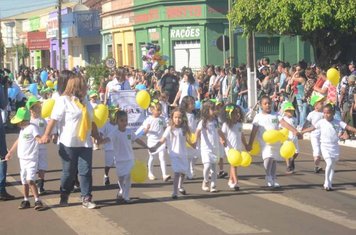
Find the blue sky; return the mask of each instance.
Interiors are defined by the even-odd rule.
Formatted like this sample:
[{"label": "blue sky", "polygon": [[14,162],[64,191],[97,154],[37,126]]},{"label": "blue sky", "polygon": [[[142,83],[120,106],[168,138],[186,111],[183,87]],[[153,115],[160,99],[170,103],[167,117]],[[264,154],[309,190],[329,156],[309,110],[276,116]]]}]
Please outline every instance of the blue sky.
[{"label": "blue sky", "polygon": [[49,6],[55,5],[58,1],[56,0],[0,0],[0,18],[4,18],[10,16],[19,14],[33,10],[38,9],[45,8]]}]

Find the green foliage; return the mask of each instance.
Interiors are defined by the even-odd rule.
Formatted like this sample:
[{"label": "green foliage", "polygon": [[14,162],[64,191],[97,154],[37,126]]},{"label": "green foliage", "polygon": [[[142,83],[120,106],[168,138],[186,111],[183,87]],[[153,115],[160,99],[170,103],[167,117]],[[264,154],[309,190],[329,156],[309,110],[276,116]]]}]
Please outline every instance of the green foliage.
[{"label": "green foliage", "polygon": [[340,60],[340,55],[344,55],[349,43],[356,40],[356,0],[351,0],[347,1],[343,0],[236,0],[228,17],[234,26],[239,25],[244,30],[244,34],[247,35],[252,32],[261,32],[273,34],[294,35],[301,35],[302,39],[310,41],[314,48],[316,60],[321,65],[326,65],[332,61]]},{"label": "green foliage", "polygon": [[108,77],[110,72],[108,68],[105,66],[104,61],[103,63],[95,64],[91,64],[87,66],[86,67],[86,74],[87,78],[93,77],[95,80],[95,84],[98,85],[100,84],[100,79],[106,77]]},{"label": "green foliage", "polygon": [[3,59],[5,54],[5,46],[3,41],[2,39],[2,35],[0,30],[0,66],[2,66]]}]

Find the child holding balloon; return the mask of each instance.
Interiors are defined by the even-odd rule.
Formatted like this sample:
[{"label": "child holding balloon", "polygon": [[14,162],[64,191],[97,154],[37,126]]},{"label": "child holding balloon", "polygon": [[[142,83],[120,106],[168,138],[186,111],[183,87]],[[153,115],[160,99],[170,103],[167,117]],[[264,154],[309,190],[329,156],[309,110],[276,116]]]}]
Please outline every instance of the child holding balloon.
[{"label": "child holding balloon", "polygon": [[[207,100],[203,103],[201,115],[202,119],[198,124],[197,129],[195,134],[197,143],[199,140],[202,162],[204,166],[204,173],[203,171],[204,178],[202,184],[202,191],[209,191],[213,193],[218,192],[216,187],[217,171],[217,164],[219,161],[220,149],[219,136],[221,144],[225,145],[225,136],[218,127],[218,124],[216,116],[217,114],[215,104],[212,100]],[[210,189],[209,186],[209,174],[211,170],[211,178]]]},{"label": "child holding balloon", "polygon": [[[111,167],[115,166],[115,154],[112,142],[106,142],[103,147],[105,152],[104,156],[105,156],[104,180],[104,185],[106,186],[110,185],[109,172]],[[103,139],[109,136],[111,132],[115,130],[115,126],[117,125],[115,116],[116,112],[120,109],[118,107],[114,105],[110,105],[108,109],[109,111],[109,118],[108,120],[103,127],[98,130],[100,134]]]},{"label": "child holding balloon", "polygon": [[296,129],[290,125],[280,116],[276,113],[272,111],[272,102],[269,96],[263,96],[260,101],[261,112],[256,115],[253,121],[253,128],[251,133],[249,142],[247,150],[250,151],[252,147],[253,142],[256,136],[257,136],[259,142],[262,150],[262,158],[263,158],[266,175],[265,179],[268,187],[281,187],[276,181],[276,162],[279,157],[280,144],[280,140],[278,136],[274,136],[274,142],[266,143],[263,139],[263,135],[265,131],[272,130],[278,130],[280,125],[286,128],[294,134],[300,137],[300,133]]},{"label": "child holding balloon", "polygon": [[[186,114],[189,128],[192,134],[191,141],[195,143],[195,137],[193,134],[195,133],[197,126],[197,121],[194,113],[193,112],[195,108],[195,101],[194,97],[190,96],[185,96],[180,104],[180,107]],[[189,163],[187,175],[187,179],[193,179],[194,175],[194,166],[199,154],[196,148],[193,148],[193,147],[189,145],[187,150],[188,152],[188,161]]]},{"label": "child holding balloon", "polygon": [[194,147],[195,144],[190,141],[189,135],[191,134],[189,129],[187,120],[185,112],[179,108],[175,108],[171,114],[170,124],[165,130],[161,139],[150,151],[156,151],[162,144],[167,143],[167,147],[168,151],[171,161],[172,168],[174,172],[173,188],[172,199],[178,199],[178,191],[185,196],[186,192],[183,186],[184,179],[188,168],[188,163],[186,142]]},{"label": "child holding balloon", "polygon": [[[299,151],[298,138],[292,133],[288,131],[288,140],[292,141],[296,148],[295,154],[290,158],[288,159],[286,159],[287,169],[287,174],[293,174],[295,169],[295,159],[297,158]],[[295,109],[292,103],[290,102],[284,102],[282,106],[283,114],[283,119],[289,124],[295,128],[297,127],[297,121],[295,117],[294,118],[294,113]]]},{"label": "child holding balloon", "polygon": [[129,204],[131,201],[129,196],[131,185],[131,178],[130,174],[131,170],[134,165],[134,155],[132,146],[132,142],[134,141],[145,148],[148,148],[146,144],[140,139],[137,139],[133,131],[127,128],[128,120],[127,112],[120,110],[115,113],[115,122],[117,126],[103,141],[103,143],[111,142],[113,146],[114,152],[119,153],[115,158],[116,172],[119,180],[118,181],[120,189],[117,194],[117,200],[123,199],[125,203]]},{"label": "child holding balloon", "polygon": [[318,121],[314,126],[304,129],[302,133],[310,132],[316,130],[316,129],[320,131],[320,135],[321,151],[323,157],[326,163],[324,184],[323,186],[326,191],[333,191],[332,185],[335,167],[336,163],[339,159],[339,146],[338,141],[342,134],[342,130],[345,130],[356,133],[356,128],[348,125],[342,121],[334,118],[335,112],[333,105],[329,103],[323,107],[324,118]]},{"label": "child holding balloon", "polygon": [[[242,129],[243,113],[240,107],[231,103],[224,106],[226,116],[225,121],[222,126],[222,131],[226,138],[226,147],[225,149],[227,155],[230,148],[240,151],[242,151],[245,146],[247,146],[247,143],[243,134]],[[232,189],[239,190],[238,181],[237,171],[237,167],[230,165],[230,177],[228,182],[228,186]]]},{"label": "child holding balloon", "polygon": [[[161,138],[166,127],[166,123],[164,119],[161,115],[162,111],[162,107],[160,102],[156,98],[151,102],[150,107],[151,115],[145,119],[142,125],[144,128],[144,132],[147,136],[147,145],[150,147],[155,146]],[[156,178],[153,173],[153,160],[158,157],[159,158],[163,181],[167,182],[171,177],[171,176],[167,174],[166,168],[165,155],[165,145],[162,145],[157,151],[153,152],[149,152],[148,167],[148,178],[151,180],[155,180]]]}]

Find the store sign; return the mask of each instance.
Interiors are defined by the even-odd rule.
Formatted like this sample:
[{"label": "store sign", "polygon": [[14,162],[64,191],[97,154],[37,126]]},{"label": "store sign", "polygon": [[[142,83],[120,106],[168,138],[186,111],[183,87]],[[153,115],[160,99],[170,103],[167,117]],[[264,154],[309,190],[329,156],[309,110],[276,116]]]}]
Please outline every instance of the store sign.
[{"label": "store sign", "polygon": [[113,21],[112,16],[106,16],[108,17],[103,17],[102,20],[102,29],[104,30],[113,28]]},{"label": "store sign", "polygon": [[46,38],[46,32],[29,32],[27,35],[27,46],[29,50],[49,50],[50,48],[50,40]]},{"label": "store sign", "polygon": [[30,19],[30,25],[31,31],[35,31],[40,29],[40,19],[39,17],[35,17],[35,18]]},{"label": "store sign", "polygon": [[194,18],[198,18],[202,17],[202,6],[198,5],[196,6],[177,6],[167,7],[166,10],[166,18],[169,19],[179,19]]},{"label": "store sign", "polygon": [[200,29],[201,28],[191,27],[186,27],[188,28],[171,29],[170,31],[170,35],[171,39],[178,39],[195,38],[199,38],[201,34]]},{"label": "store sign", "polygon": [[55,38],[57,36],[58,26],[58,18],[50,18],[48,21],[47,26],[46,37],[49,38]]},{"label": "store sign", "polygon": [[160,18],[159,9],[150,9],[148,12],[135,14],[133,18],[134,18],[134,22],[135,24],[142,23],[153,22],[151,21],[159,20]]}]

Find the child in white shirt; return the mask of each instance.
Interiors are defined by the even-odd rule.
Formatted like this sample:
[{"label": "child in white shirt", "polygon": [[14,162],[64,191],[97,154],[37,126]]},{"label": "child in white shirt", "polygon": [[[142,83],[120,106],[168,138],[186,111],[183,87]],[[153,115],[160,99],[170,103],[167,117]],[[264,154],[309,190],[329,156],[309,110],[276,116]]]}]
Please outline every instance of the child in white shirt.
[{"label": "child in white shirt", "polygon": [[[110,185],[110,181],[109,174],[110,168],[115,166],[115,154],[112,142],[108,142],[104,144],[105,158],[104,179],[104,185],[106,186]],[[117,123],[115,121],[115,113],[120,109],[116,106],[114,105],[110,105],[108,109],[109,109],[109,118],[108,120],[103,127],[99,129],[99,132],[102,138],[104,139],[109,136],[111,132],[118,128],[116,128]]]},{"label": "child in white shirt", "polygon": [[[144,132],[147,136],[147,147],[153,147],[158,143],[161,138],[166,127],[166,123],[164,119],[161,115],[162,111],[162,107],[158,100],[154,99],[151,103],[150,107],[151,115],[143,122]],[[165,155],[165,145],[162,145],[157,151],[153,152],[149,152],[148,167],[148,178],[151,180],[155,180],[156,178],[153,173],[153,160],[158,157],[159,158],[163,181],[167,181],[172,177],[167,174],[166,168]]]},{"label": "child in white shirt", "polygon": [[115,153],[120,153],[115,156],[116,173],[117,173],[119,184],[120,189],[117,195],[117,200],[123,199],[125,203],[129,204],[131,201],[129,196],[131,185],[131,178],[130,174],[131,170],[134,165],[134,156],[133,152],[132,143],[134,141],[139,144],[145,148],[148,148],[146,144],[141,140],[136,138],[135,133],[131,129],[127,129],[128,117],[126,112],[121,110],[115,113],[115,122],[117,125],[115,129],[104,139],[104,143],[108,142],[108,141],[112,142],[113,148]]},{"label": "child in white shirt", "polygon": [[[323,103],[326,97],[317,95],[312,95],[310,103],[313,107],[314,105],[314,110],[308,114],[307,119],[307,123],[305,124],[306,126],[309,122],[312,126],[316,126],[316,123],[322,119],[323,119]],[[310,139],[313,151],[314,165],[315,163],[314,172],[318,173],[323,170],[320,166],[321,155],[320,142],[320,131],[321,130],[317,129],[310,133]]]},{"label": "child in white shirt", "polygon": [[[224,133],[226,140],[226,146],[225,151],[227,155],[230,148],[234,149],[241,152],[247,145],[245,138],[242,131],[242,127],[243,115],[241,107],[231,103],[224,106],[225,111],[226,116],[225,121],[222,126],[222,132]],[[238,181],[237,171],[237,167],[230,166],[230,177],[228,182],[228,186],[232,189],[239,190]]]},{"label": "child in white shirt", "polygon": [[[196,129],[197,125],[197,121],[193,112],[195,108],[195,101],[194,97],[190,96],[185,96],[180,104],[180,107],[186,114],[189,128],[191,133],[195,134]],[[194,167],[197,160],[200,154],[198,150],[189,145],[187,146],[188,156],[188,162],[189,164],[187,174],[187,179],[193,179],[194,175]]]},{"label": "child in white shirt", "polygon": [[276,113],[272,112],[272,103],[271,99],[267,96],[263,96],[260,101],[261,108],[261,112],[256,115],[253,121],[253,128],[250,137],[248,148],[247,150],[250,151],[255,137],[257,136],[259,142],[262,150],[262,157],[264,162],[264,166],[266,173],[266,182],[268,187],[281,187],[276,181],[276,171],[277,161],[280,157],[279,153],[280,147],[280,143],[278,142],[274,144],[268,144],[264,142],[262,137],[264,132],[268,130],[278,130],[280,125],[286,128],[294,134],[300,136],[295,128],[290,125],[280,116]]},{"label": "child in white shirt", "polygon": [[[283,119],[290,125],[295,128],[297,127],[297,120],[294,116],[294,113],[295,109],[292,103],[290,102],[286,102],[282,105],[283,115]],[[292,134],[294,133],[288,132],[288,140],[292,141],[294,144],[296,148],[296,151],[292,158],[290,158],[286,160],[287,168],[287,174],[293,174],[295,170],[295,160],[297,157],[299,152],[298,137]]]},{"label": "child in white shirt", "polygon": [[160,96],[159,101],[162,107],[162,113],[161,115],[165,120],[167,124],[169,121],[169,105],[170,105],[168,101],[169,97],[169,96],[166,92],[162,91],[160,94]]},{"label": "child in white shirt", "polygon": [[11,124],[17,124],[21,129],[18,138],[9,151],[5,158],[6,160],[10,160],[15,149],[17,147],[18,159],[19,157],[21,172],[20,171],[21,181],[23,185],[24,200],[20,203],[19,209],[23,209],[30,208],[29,195],[30,187],[35,199],[35,210],[42,210],[44,206],[39,198],[38,189],[35,183],[35,179],[37,171],[38,159],[38,141],[40,140],[40,136],[38,128],[36,125],[30,123],[30,112],[26,108],[22,107],[17,110],[16,116],[11,119]]},{"label": "child in white shirt", "polygon": [[[220,151],[220,142],[225,146],[225,139],[224,135],[218,127],[218,123],[216,119],[216,111],[215,104],[212,100],[208,100],[203,103],[201,115],[202,119],[198,124],[196,132],[196,136],[197,142],[200,141],[200,147],[202,162],[204,166],[204,179],[202,183],[202,191],[209,191],[213,193],[218,192],[216,186],[217,172],[216,168],[219,161]],[[209,176],[211,170],[211,178],[210,189],[208,185],[209,181]],[[219,136],[221,139],[219,142]]]},{"label": "child in white shirt", "polygon": [[178,191],[185,196],[186,192],[183,186],[184,179],[188,168],[188,163],[186,142],[192,145],[195,145],[189,142],[190,141],[187,137],[190,133],[185,113],[179,108],[177,108],[172,111],[171,116],[170,125],[166,129],[161,139],[150,151],[154,151],[162,145],[162,144],[167,143],[167,147],[171,162],[171,165],[174,173],[173,188],[172,199],[178,199]]},{"label": "child in white shirt", "polygon": [[304,133],[312,131],[316,129],[320,130],[320,134],[321,152],[324,159],[326,163],[324,184],[323,186],[326,191],[332,191],[333,189],[332,185],[335,167],[336,163],[339,159],[339,146],[338,142],[343,130],[347,130],[356,133],[356,129],[337,119],[334,119],[335,112],[332,104],[328,104],[323,107],[324,118],[319,121],[313,126],[302,131]]}]

